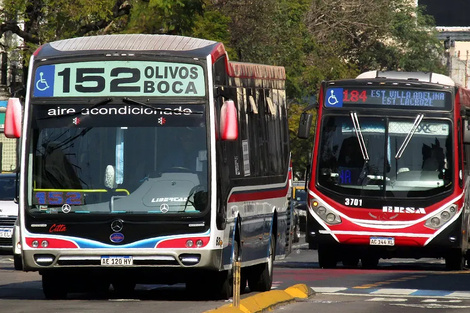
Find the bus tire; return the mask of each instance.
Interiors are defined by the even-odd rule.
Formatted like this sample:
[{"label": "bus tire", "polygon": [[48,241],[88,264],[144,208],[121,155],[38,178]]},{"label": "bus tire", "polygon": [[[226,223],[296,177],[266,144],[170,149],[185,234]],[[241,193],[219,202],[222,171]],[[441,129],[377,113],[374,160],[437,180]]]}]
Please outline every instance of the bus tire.
[{"label": "bus tire", "polygon": [[265,263],[253,266],[248,277],[248,285],[251,291],[258,291],[262,292],[271,290],[273,279],[273,268],[276,242],[275,241],[274,236],[271,236],[269,247],[269,252],[268,261]]},{"label": "bus tire", "polygon": [[23,270],[22,257],[20,254],[14,254],[14,269],[17,270]]},{"label": "bus tire", "polygon": [[213,278],[212,278],[214,290],[214,293],[218,299],[228,300],[233,294],[233,270],[235,267],[235,262],[240,260],[240,248],[239,243],[236,239],[233,244],[232,261],[232,270],[226,271],[217,272]]},{"label": "bus tire", "polygon": [[335,252],[333,249],[333,247],[320,245],[318,249],[318,257],[319,267],[322,268],[336,268],[338,260]]},{"label": "bus tire", "polygon": [[445,261],[446,269],[449,270],[460,270],[464,269],[465,263],[465,259],[463,254],[462,253],[461,249],[451,249],[453,250],[449,250],[445,256]]},{"label": "bus tire", "polygon": [[349,268],[357,268],[360,260],[358,256],[354,255],[345,255],[344,257],[343,255],[342,262],[343,266]]},{"label": "bus tire", "polygon": [[216,283],[215,285],[219,287],[218,292],[216,294],[219,299],[226,300],[233,296],[233,276],[232,271],[222,271],[222,273],[221,271],[216,279]]},{"label": "bus tire", "polygon": [[67,295],[67,286],[65,282],[66,278],[56,274],[57,273],[49,273],[47,272],[42,274],[42,286],[44,295],[46,299],[52,299],[57,300],[62,299],[66,299]]},{"label": "bus tire", "polygon": [[115,295],[119,297],[120,298],[128,298],[132,296],[134,294],[136,283],[132,281],[120,280],[121,281],[116,281],[112,283],[113,288]]},{"label": "bus tire", "polygon": [[379,261],[379,257],[378,257],[371,255],[365,255],[367,256],[363,256],[361,259],[362,268],[367,269],[373,269],[377,268]]}]

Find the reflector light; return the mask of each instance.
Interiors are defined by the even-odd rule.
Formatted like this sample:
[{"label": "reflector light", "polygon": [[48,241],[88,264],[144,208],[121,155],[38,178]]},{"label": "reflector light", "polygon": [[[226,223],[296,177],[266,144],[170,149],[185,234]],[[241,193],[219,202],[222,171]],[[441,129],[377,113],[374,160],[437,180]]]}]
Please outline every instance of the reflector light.
[{"label": "reflector light", "polygon": [[34,248],[47,248],[51,249],[66,248],[78,248],[78,245],[72,241],[62,239],[52,238],[26,238],[26,242],[27,246]]},{"label": "reflector light", "polygon": [[[200,248],[206,246],[208,243],[210,238],[208,237],[195,237],[191,238],[180,238],[168,239],[158,242],[155,248]],[[188,241],[192,241],[192,246],[188,246]]]}]

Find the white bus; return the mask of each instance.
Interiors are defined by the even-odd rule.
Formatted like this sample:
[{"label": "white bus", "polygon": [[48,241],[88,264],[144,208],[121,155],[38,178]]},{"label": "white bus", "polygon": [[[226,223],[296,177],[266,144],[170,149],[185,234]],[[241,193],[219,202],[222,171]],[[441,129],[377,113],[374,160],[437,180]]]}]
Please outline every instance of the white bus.
[{"label": "white bus", "polygon": [[47,43],[37,49],[30,61],[27,97],[23,108],[18,99],[9,99],[5,129],[9,137],[22,137],[19,201],[19,242],[24,271],[40,271],[45,298],[63,298],[75,290],[108,291],[111,284],[115,292],[128,293],[139,283],[162,284],[185,283],[190,290],[227,298],[232,294],[232,263],[239,259],[242,267],[242,289],[248,284],[250,290],[264,291],[271,289],[274,258],[288,254],[290,215],[288,204],[289,141],[286,110],[285,71],[283,67],[230,62],[222,43],[188,37],[140,34],[136,35],[111,35],[77,38]]}]

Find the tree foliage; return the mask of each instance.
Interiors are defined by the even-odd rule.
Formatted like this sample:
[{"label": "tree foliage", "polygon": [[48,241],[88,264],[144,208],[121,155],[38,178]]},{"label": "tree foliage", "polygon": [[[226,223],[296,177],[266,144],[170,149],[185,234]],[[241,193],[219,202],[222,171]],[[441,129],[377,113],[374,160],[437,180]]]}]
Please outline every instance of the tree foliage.
[{"label": "tree foliage", "polygon": [[408,0],[237,0],[3,0],[3,8],[0,12],[0,37],[7,33],[13,33],[22,38],[25,44],[21,48],[25,65],[31,53],[41,44],[54,40],[99,34],[128,33],[149,33],[186,35],[223,42],[232,60],[261,63],[285,66],[287,74],[287,93],[289,100],[289,124],[295,169],[301,173],[308,162],[308,153],[311,149],[311,141],[296,139],[298,118],[305,106],[303,99],[316,93],[321,81],[354,77],[360,72],[368,70],[396,70],[445,72],[442,60],[443,48],[436,38],[432,18],[426,16]]}]

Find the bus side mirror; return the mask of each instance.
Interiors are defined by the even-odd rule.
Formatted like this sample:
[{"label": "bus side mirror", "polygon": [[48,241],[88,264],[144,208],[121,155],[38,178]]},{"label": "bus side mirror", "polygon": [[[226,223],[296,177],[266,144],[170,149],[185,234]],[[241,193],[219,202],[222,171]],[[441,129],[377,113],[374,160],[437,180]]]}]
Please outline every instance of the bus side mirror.
[{"label": "bus side mirror", "polygon": [[4,133],[7,138],[20,138],[21,134],[22,109],[19,98],[11,98],[8,100],[5,118]]},{"label": "bus side mirror", "polygon": [[234,100],[228,100],[223,103],[221,110],[220,117],[220,134],[222,140],[236,140],[238,137],[238,124],[237,109],[233,101]]},{"label": "bus side mirror", "polygon": [[298,132],[297,136],[302,139],[306,139],[309,137],[311,124],[312,124],[313,115],[309,113],[303,112],[300,117]]}]

